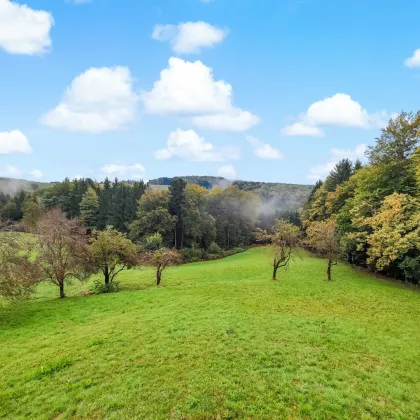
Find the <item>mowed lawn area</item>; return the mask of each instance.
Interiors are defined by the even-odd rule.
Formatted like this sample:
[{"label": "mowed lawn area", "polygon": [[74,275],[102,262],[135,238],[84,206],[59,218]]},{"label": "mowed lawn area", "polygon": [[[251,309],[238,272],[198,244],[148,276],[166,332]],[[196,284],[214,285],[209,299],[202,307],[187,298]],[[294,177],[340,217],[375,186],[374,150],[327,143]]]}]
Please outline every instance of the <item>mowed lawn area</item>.
[{"label": "mowed lawn area", "polygon": [[375,278],[343,265],[334,268],[335,282],[325,282],[326,262],[303,252],[303,259],[294,261],[287,272],[280,272],[278,282],[271,281],[271,269],[265,248],[256,248],[222,260],[191,264],[169,269],[163,275],[163,287],[154,287],[154,273],[148,269],[125,272],[120,277],[122,289],[120,293],[95,296],[80,296],[78,292],[90,286],[77,284],[68,290],[70,297],[58,300],[55,286],[42,285],[36,297],[30,301],[0,308],[0,417],[10,419],[60,419],[64,418],[115,419],[306,419],[420,419],[420,293],[396,283]]}]

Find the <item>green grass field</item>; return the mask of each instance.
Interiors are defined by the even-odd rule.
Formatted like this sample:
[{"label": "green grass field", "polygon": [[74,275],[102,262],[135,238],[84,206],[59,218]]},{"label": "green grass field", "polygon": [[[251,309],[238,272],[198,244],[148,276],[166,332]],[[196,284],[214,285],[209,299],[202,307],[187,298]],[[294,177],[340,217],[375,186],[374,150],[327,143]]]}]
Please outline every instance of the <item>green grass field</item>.
[{"label": "green grass field", "polygon": [[0,308],[0,417],[11,419],[84,419],[231,419],[235,418],[280,419],[420,419],[420,293],[397,284],[374,278],[343,265],[334,269],[335,282],[324,281],[326,262],[306,254],[273,283],[265,248],[255,248],[219,261],[192,264],[170,269],[164,273],[163,287],[153,286],[153,272],[146,270],[129,271],[120,276],[122,291],[117,294],[81,297],[77,292],[90,286],[77,284],[67,291],[74,297],[58,300],[55,286],[43,285],[34,300]]}]

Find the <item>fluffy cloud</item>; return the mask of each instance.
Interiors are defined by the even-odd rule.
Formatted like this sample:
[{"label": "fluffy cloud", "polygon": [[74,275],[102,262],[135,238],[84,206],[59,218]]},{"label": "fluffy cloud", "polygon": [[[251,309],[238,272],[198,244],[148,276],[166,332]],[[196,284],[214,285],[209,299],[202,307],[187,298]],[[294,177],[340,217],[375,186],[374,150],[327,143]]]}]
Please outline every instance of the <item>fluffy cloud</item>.
[{"label": "fluffy cloud", "polygon": [[222,131],[227,131],[240,132],[247,131],[255,125],[256,125],[260,122],[260,118],[247,111],[244,111],[238,108],[234,108],[223,114],[207,115],[192,117],[192,123],[196,126],[203,129]]},{"label": "fluffy cloud", "polygon": [[30,175],[33,177],[37,179],[39,179],[43,178],[44,175],[42,171],[38,169],[36,169],[32,171],[31,170]]},{"label": "fluffy cloud", "polygon": [[42,54],[48,51],[51,45],[50,30],[54,23],[52,15],[45,11],[32,9],[26,5],[22,5],[8,0],[0,0],[0,46],[9,53],[14,54],[25,54],[29,55]]},{"label": "fluffy cloud", "polygon": [[21,153],[30,153],[33,151],[29,145],[27,137],[19,130],[14,130],[9,132],[0,132],[0,154]]},{"label": "fluffy cloud", "polygon": [[6,165],[4,166],[0,166],[0,176],[7,177],[15,177],[20,175],[21,173],[21,171],[17,167],[10,165]]},{"label": "fluffy cloud", "polygon": [[172,46],[172,50],[176,53],[184,54],[193,53],[199,53],[202,48],[209,48],[223,41],[223,40],[228,34],[228,30],[215,27],[205,22],[199,21],[201,22],[187,22],[176,25],[156,25],[152,34],[153,39],[161,41],[168,41]]},{"label": "fluffy cloud", "polygon": [[191,122],[198,127],[232,131],[245,131],[261,121],[258,117],[233,105],[233,93],[232,86],[223,80],[214,81],[212,69],[204,65],[201,61],[190,62],[177,58],[171,57],[167,68],[160,73],[160,79],[154,83],[152,91],[142,93],[142,99],[147,112],[157,114],[169,114],[187,117],[191,118]]},{"label": "fluffy cloud", "polygon": [[145,169],[142,165],[137,163],[138,164],[130,165],[110,164],[104,165],[101,169],[102,173],[109,177],[117,177],[129,179],[144,179]]},{"label": "fluffy cloud", "polygon": [[170,113],[178,115],[187,114],[201,114],[222,112],[231,106],[232,86],[222,80],[216,82],[213,78],[212,69],[204,65],[201,61],[190,62],[177,58],[173,57],[169,59],[169,66],[160,73],[160,79],[154,83],[153,89],[149,92],[142,93],[142,98],[147,111],[151,113],[161,114]]},{"label": "fluffy cloud", "polygon": [[262,159],[273,160],[277,160],[281,159],[285,156],[277,149],[268,144],[264,144],[263,142],[256,138],[248,135],[247,140],[253,147],[254,154],[258,157]]},{"label": "fluffy cloud", "polygon": [[303,122],[297,122],[293,124],[285,127],[281,130],[281,134],[288,136],[309,136],[320,137],[324,136],[324,132],[317,127],[311,126]]},{"label": "fluffy cloud", "polygon": [[127,67],[104,67],[102,68],[91,68],[76,77],[66,91],[62,100],[57,107],[49,111],[41,120],[46,126],[72,131],[79,131],[91,133],[100,133],[119,129],[134,119],[138,97],[133,90],[131,73]]},{"label": "fluffy cloud", "polygon": [[420,67],[420,49],[416,49],[411,57],[407,58],[404,63],[407,67],[411,68]]},{"label": "fluffy cloud", "polygon": [[325,133],[318,126],[342,126],[367,128],[380,128],[386,124],[388,115],[386,111],[369,114],[358,102],[353,100],[348,94],[338,93],[330,97],[313,103],[304,114],[299,117],[299,121],[282,129],[282,134],[292,136],[298,135],[315,136],[321,136]]},{"label": "fluffy cloud", "polygon": [[320,179],[324,179],[328,176],[330,172],[340,160],[347,158],[355,162],[358,159],[363,162],[367,160],[365,154],[367,147],[365,144],[361,144],[352,149],[332,149],[330,153],[330,161],[325,164],[318,165],[314,167],[309,170],[308,178],[315,181]]},{"label": "fluffy cloud", "polygon": [[237,160],[241,158],[241,154],[240,149],[233,146],[227,146],[217,149],[212,144],[207,142],[204,138],[199,136],[194,130],[182,130],[178,128],[178,129],[170,133],[168,138],[166,148],[155,151],[155,158],[162,160],[169,159],[173,157],[177,157],[185,160],[207,162],[219,162],[227,160]]},{"label": "fluffy cloud", "polygon": [[236,172],[235,168],[231,165],[226,165],[218,168],[218,174],[223,177],[225,177],[229,179],[232,179],[236,177]]}]

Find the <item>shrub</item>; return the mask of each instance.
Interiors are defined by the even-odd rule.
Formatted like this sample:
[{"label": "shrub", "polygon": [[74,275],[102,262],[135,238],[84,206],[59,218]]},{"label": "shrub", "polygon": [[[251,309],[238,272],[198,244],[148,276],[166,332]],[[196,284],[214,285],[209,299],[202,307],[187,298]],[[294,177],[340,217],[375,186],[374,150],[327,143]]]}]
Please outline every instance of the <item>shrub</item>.
[{"label": "shrub", "polygon": [[223,252],[223,257],[226,257],[234,255],[240,253],[244,252],[247,249],[243,248],[237,247],[232,249],[224,251]]},{"label": "shrub", "polygon": [[95,294],[115,293],[120,291],[120,283],[117,281],[110,282],[106,284],[99,280],[95,280],[93,290]]},{"label": "shrub", "polygon": [[163,244],[163,241],[162,236],[159,232],[149,236],[145,238],[144,243],[144,248],[149,251],[156,251],[162,248]]},{"label": "shrub", "polygon": [[208,254],[211,255],[220,255],[222,254],[222,250],[220,246],[215,242],[212,242],[208,248]]},{"label": "shrub", "polygon": [[184,259],[184,261],[189,262],[195,262],[200,261],[203,257],[203,250],[199,248],[185,248],[181,250],[182,255]]}]

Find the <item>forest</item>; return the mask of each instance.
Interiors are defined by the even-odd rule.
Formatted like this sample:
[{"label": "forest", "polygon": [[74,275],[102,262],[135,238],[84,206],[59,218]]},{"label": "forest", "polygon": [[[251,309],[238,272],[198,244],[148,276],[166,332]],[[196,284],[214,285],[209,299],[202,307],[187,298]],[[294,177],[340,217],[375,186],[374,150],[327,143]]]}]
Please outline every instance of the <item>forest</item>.
[{"label": "forest", "polygon": [[306,230],[312,225],[329,222],[333,224],[340,237],[343,258],[350,263],[367,268],[372,271],[376,272],[409,282],[419,283],[420,279],[420,150],[419,146],[420,132],[420,113],[402,113],[390,121],[387,127],[383,129],[381,135],[367,151],[368,164],[362,167],[360,164],[354,165],[347,159],[340,161],[324,182],[320,181],[316,184],[307,203],[302,212],[302,228]]},{"label": "forest", "polygon": [[[279,196],[279,184],[250,183],[244,181],[221,185],[223,179],[207,177],[163,178],[150,183],[106,179],[102,184],[89,179],[66,180],[29,192],[21,191],[12,197],[0,192],[0,214],[3,228],[37,233],[37,224],[42,215],[53,209],[59,209],[67,219],[78,219],[89,234],[112,227],[140,247],[175,249],[181,252],[185,262],[222,256],[241,251],[252,244],[271,244],[276,230],[276,220],[284,220],[299,228],[302,239],[299,244],[323,256],[328,256],[330,267],[340,260],[407,282],[418,283],[420,278],[420,156],[419,140],[420,114],[402,112],[383,129],[380,136],[367,152],[367,165],[347,159],[338,162],[325,181],[317,181],[306,202],[298,208],[304,190],[300,188],[294,200],[288,201],[286,195]],[[277,185],[277,192],[267,193],[270,186]],[[326,232],[330,232],[331,242],[325,245]],[[293,189],[289,185],[286,193],[293,196]],[[169,183],[168,188],[154,188]]]}]

